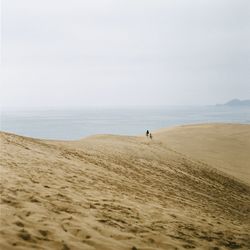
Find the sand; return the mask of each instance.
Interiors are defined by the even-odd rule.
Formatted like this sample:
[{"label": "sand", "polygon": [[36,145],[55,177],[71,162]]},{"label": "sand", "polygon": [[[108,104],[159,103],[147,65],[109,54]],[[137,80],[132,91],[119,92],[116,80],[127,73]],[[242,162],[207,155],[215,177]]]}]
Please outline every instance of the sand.
[{"label": "sand", "polygon": [[250,185],[250,132],[249,125],[239,124],[238,125],[232,124],[208,124],[204,125],[181,126],[168,129],[163,129],[156,132],[157,137],[172,148],[194,159],[205,162],[217,169],[229,174],[233,177],[235,177],[249,185]]},{"label": "sand", "polygon": [[1,143],[1,228],[0,249],[58,249],[62,250],[75,249],[153,250],[160,249],[250,249],[250,196],[249,175],[250,147],[249,143],[250,125],[208,124],[200,125],[184,126],[158,131],[151,140],[141,136],[134,137],[107,135],[94,136],[77,141],[54,141],[34,139],[6,133],[0,133]]}]

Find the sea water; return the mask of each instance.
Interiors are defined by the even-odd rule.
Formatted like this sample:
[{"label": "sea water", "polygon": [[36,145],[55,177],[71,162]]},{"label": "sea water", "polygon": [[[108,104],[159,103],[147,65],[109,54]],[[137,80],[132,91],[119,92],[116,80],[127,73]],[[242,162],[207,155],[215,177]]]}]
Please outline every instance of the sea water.
[{"label": "sea water", "polygon": [[210,123],[218,122],[250,124],[250,107],[207,106],[193,107],[180,106],[178,107],[142,107],[120,108],[116,107],[102,108],[74,108],[34,110],[1,110],[1,131],[9,132],[30,137],[48,139],[73,140],[80,139],[91,135],[100,134],[108,134],[135,135],[144,134],[147,129],[153,131],[162,128],[185,124]]}]

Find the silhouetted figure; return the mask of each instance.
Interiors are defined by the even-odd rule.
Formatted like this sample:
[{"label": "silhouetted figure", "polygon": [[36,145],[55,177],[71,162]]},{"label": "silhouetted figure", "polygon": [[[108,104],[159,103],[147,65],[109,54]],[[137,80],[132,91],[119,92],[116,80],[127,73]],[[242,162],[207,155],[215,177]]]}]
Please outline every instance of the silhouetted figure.
[{"label": "silhouetted figure", "polygon": [[148,138],[149,134],[149,130],[146,131],[146,135]]},{"label": "silhouetted figure", "polygon": [[153,139],[153,137],[151,133],[149,135],[150,139]]}]

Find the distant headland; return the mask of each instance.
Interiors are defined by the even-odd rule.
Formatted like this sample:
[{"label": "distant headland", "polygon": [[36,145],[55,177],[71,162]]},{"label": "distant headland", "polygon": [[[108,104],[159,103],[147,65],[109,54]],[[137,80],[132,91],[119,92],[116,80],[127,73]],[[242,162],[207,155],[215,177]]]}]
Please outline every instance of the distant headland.
[{"label": "distant headland", "polygon": [[233,99],[223,104],[216,104],[216,106],[236,106],[234,107],[243,106],[250,106],[250,99],[244,100],[237,99]]}]

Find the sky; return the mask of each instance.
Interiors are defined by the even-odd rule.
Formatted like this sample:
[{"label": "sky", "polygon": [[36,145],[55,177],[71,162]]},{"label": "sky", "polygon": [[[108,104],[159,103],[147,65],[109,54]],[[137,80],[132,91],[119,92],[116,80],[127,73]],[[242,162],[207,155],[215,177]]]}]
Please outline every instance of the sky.
[{"label": "sky", "polygon": [[233,98],[250,99],[250,0],[99,0],[45,0],[41,1],[27,0],[1,0],[1,30],[0,101],[2,107],[61,107],[92,106],[197,105],[223,103]]}]

